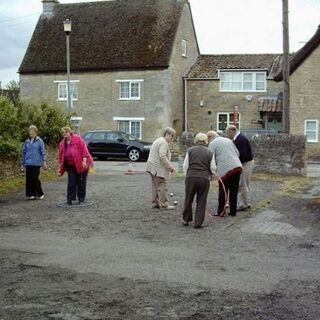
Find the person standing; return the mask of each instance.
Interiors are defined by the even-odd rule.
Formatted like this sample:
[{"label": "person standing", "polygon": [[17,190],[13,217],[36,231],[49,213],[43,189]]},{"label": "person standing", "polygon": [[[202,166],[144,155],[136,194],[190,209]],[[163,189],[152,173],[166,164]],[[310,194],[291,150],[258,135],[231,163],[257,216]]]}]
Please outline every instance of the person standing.
[{"label": "person standing", "polygon": [[45,146],[43,141],[37,134],[37,127],[31,124],[28,129],[29,137],[23,144],[22,151],[21,170],[26,170],[26,198],[32,200],[37,199],[43,199],[44,195],[39,177],[40,173],[40,169],[42,165],[45,170],[47,169],[46,158],[46,153]]},{"label": "person standing", "polygon": [[78,199],[79,203],[85,202],[86,193],[86,189],[87,177],[89,168],[93,165],[93,161],[91,156],[83,139],[78,135],[73,133],[72,129],[69,127],[63,127],[61,130],[63,138],[59,145],[59,175],[63,175],[66,170],[68,174],[67,197],[67,204],[72,206],[72,201]]},{"label": "person standing", "polygon": [[238,131],[236,126],[230,124],[226,129],[226,133],[227,137],[233,141],[237,148],[239,152],[240,156],[240,160],[242,164],[242,172],[240,176],[239,188],[238,197],[238,206],[237,211],[245,211],[251,207],[248,196],[249,191],[249,187],[253,169],[254,167],[254,161],[252,151],[249,140],[239,131]]},{"label": "person standing", "polygon": [[194,141],[195,146],[188,148],[186,154],[183,165],[183,169],[186,173],[185,186],[185,199],[183,213],[183,225],[188,226],[193,219],[192,206],[195,194],[197,196],[196,203],[195,217],[194,228],[201,228],[205,218],[207,197],[210,186],[210,182],[212,179],[212,175],[215,171],[216,167],[213,152],[207,147],[208,143],[208,138],[206,134],[202,133],[198,133],[195,138]]},{"label": "person standing", "polygon": [[239,157],[239,153],[236,147],[232,141],[228,138],[222,137],[218,135],[215,131],[209,131],[207,134],[210,139],[209,149],[213,151],[215,158],[217,168],[216,172],[219,180],[219,200],[218,211],[213,215],[216,217],[222,217],[225,215],[227,199],[229,193],[229,207],[230,211],[229,215],[235,216],[237,211],[237,197],[239,185],[240,175],[242,170],[242,166]]},{"label": "person standing", "polygon": [[146,165],[146,171],[150,174],[151,178],[152,190],[152,208],[171,209],[175,207],[168,204],[167,189],[167,181],[169,177],[169,174],[175,171],[171,163],[171,154],[169,148],[169,143],[173,141],[176,135],[176,131],[168,126],[163,132],[163,135],[154,141],[151,147],[148,159]]}]

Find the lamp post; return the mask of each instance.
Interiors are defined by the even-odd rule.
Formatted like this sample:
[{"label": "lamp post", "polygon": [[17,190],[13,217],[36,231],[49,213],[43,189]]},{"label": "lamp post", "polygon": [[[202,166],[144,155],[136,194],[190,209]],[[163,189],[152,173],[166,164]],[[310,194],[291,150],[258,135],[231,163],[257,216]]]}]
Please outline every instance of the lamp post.
[{"label": "lamp post", "polygon": [[70,80],[70,39],[69,41],[71,30],[71,21],[68,19],[67,19],[63,22],[64,26],[64,31],[66,35],[66,46],[67,66],[67,112],[69,112],[71,107],[71,99]]}]

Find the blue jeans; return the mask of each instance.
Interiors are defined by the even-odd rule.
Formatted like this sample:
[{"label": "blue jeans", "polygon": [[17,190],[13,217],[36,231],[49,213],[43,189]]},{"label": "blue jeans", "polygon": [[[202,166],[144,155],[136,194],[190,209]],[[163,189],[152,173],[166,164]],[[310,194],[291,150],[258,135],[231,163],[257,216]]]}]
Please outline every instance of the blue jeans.
[{"label": "blue jeans", "polygon": [[68,165],[66,168],[68,173],[68,177],[67,196],[67,202],[70,203],[77,198],[79,202],[84,202],[86,195],[86,186],[88,171],[85,171],[81,173],[77,173],[76,169],[73,165]]}]

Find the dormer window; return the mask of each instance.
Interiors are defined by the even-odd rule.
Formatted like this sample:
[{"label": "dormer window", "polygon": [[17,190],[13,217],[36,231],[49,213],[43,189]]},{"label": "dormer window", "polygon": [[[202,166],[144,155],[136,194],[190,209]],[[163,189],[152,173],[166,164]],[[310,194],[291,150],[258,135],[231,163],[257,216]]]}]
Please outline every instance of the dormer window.
[{"label": "dormer window", "polygon": [[220,91],[223,92],[265,92],[267,88],[266,87],[266,72],[237,71],[220,71]]},{"label": "dormer window", "polygon": [[183,57],[187,57],[187,41],[183,39],[181,45],[182,55]]}]

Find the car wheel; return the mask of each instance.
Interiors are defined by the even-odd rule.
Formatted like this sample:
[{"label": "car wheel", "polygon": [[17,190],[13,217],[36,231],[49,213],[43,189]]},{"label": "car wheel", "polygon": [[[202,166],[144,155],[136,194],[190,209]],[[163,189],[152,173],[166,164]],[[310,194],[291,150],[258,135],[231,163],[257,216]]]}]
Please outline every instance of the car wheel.
[{"label": "car wheel", "polygon": [[132,149],[130,149],[128,154],[129,160],[134,161],[138,161],[140,158],[140,151],[138,149],[134,148]]}]

